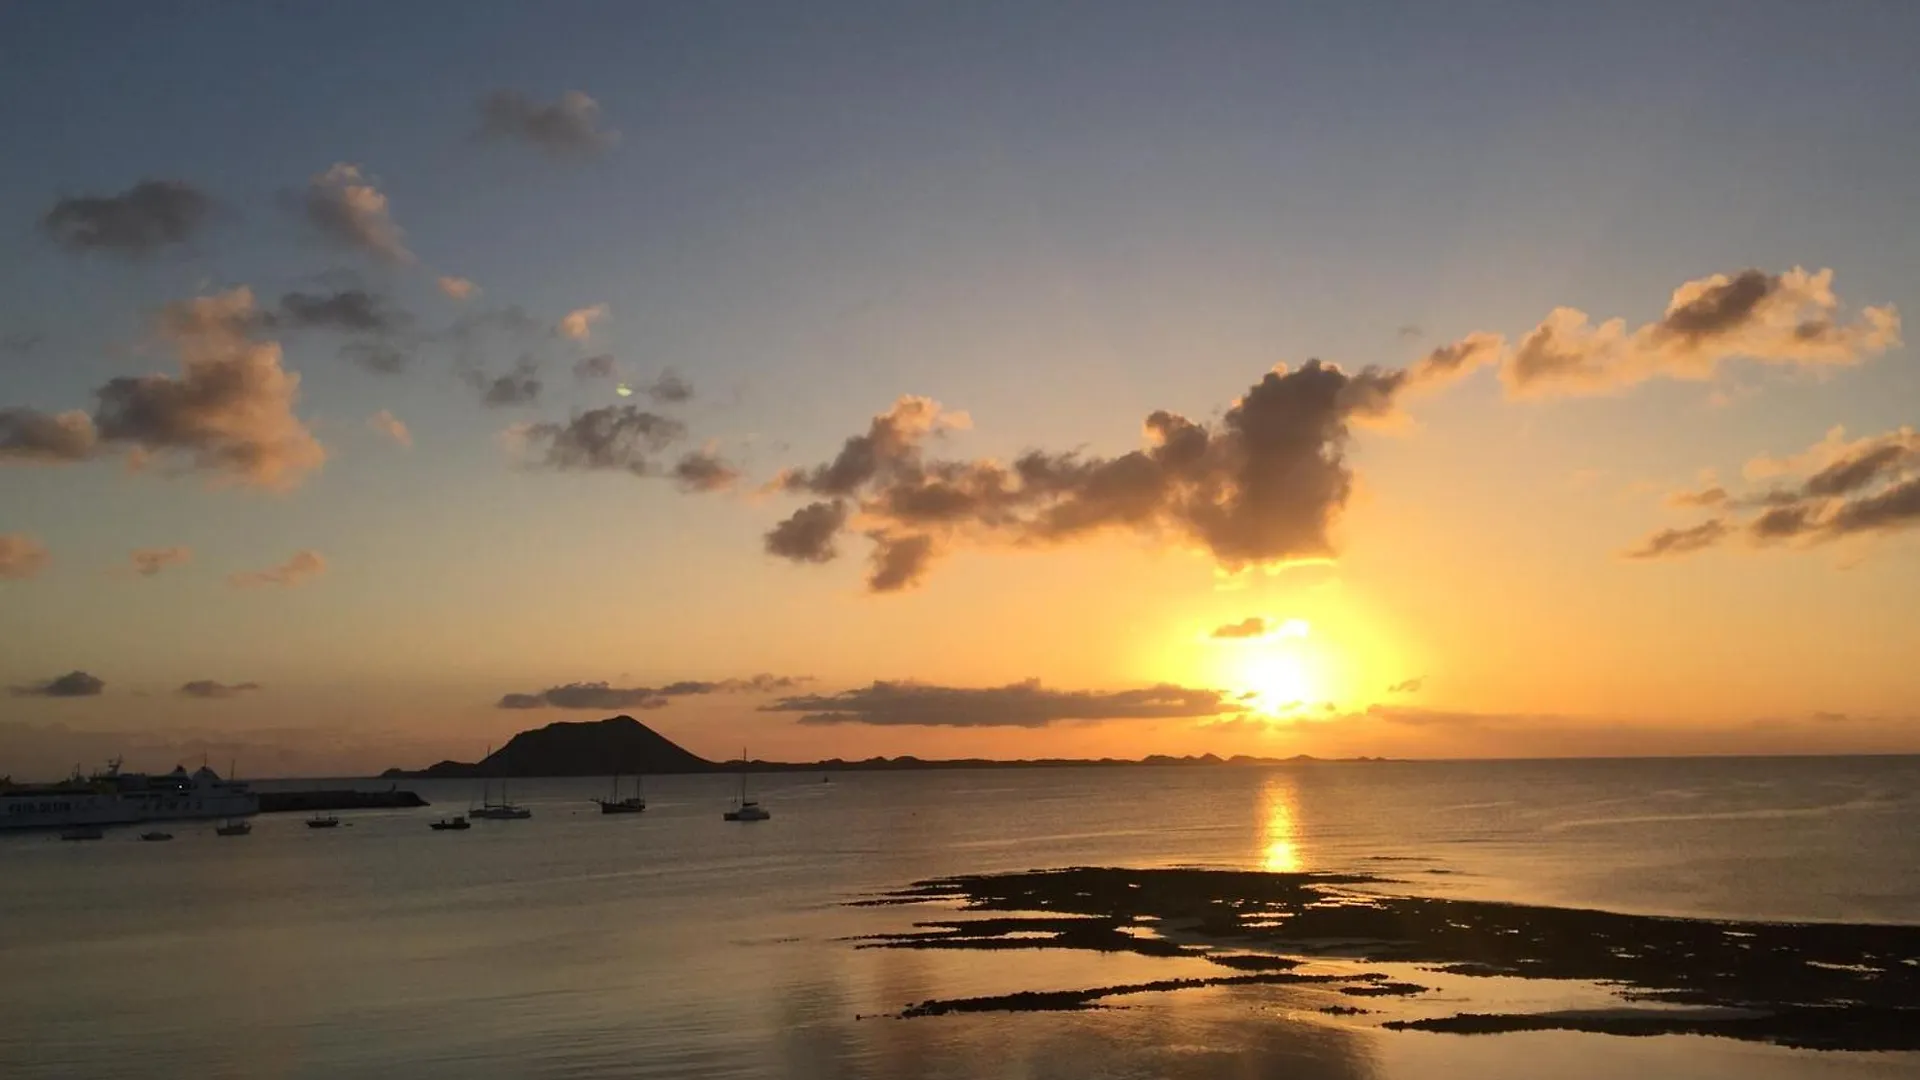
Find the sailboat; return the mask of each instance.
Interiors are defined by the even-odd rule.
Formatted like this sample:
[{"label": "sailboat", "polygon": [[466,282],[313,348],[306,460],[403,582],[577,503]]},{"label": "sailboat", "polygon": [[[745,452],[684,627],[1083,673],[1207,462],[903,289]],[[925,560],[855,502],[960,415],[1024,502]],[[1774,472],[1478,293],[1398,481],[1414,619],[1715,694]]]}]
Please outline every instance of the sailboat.
[{"label": "sailboat", "polygon": [[[468,817],[485,820],[508,820],[527,819],[532,816],[530,809],[514,806],[507,800],[508,788],[507,777],[503,775],[501,787],[501,800],[498,804],[491,801],[491,788],[490,781],[484,781],[482,806],[469,812]],[[486,758],[491,759],[491,747]]]},{"label": "sailboat", "polygon": [[756,801],[747,797],[747,790],[745,768],[748,760],[744,746],[741,757],[742,771],[740,775],[740,792],[734,809],[724,812],[724,820],[729,821],[762,821],[770,819],[771,814]]},{"label": "sailboat", "polygon": [[636,776],[635,794],[623,798],[620,794],[620,776],[616,773],[613,778],[613,790],[610,798],[593,800],[599,805],[602,814],[627,814],[644,812],[647,805],[640,793],[640,778]]}]

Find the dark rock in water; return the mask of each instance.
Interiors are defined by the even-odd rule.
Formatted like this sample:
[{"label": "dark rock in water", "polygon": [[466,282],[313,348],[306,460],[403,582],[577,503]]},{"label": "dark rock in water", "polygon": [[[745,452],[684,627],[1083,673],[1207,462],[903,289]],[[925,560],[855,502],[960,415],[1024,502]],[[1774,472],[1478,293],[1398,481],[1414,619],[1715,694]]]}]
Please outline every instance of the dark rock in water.
[{"label": "dark rock in water", "polygon": [[[1699,1034],[1819,1049],[1920,1051],[1920,926],[1749,922],[1663,917],[1446,898],[1385,895],[1378,877],[1313,873],[1280,874],[1180,869],[1075,868],[929,880],[859,905],[955,903],[976,914],[917,924],[914,930],[860,938],[867,948],[1072,948],[1163,956],[1205,956],[1217,965],[1255,969],[1268,966],[1247,949],[1273,949],[1278,967],[1298,956],[1333,956],[1361,963],[1398,961],[1454,976],[1579,979],[1613,988],[1621,1008],[1572,1012],[1461,1015],[1393,1020],[1384,1027],[1463,1034],[1560,1030],[1626,1035]],[[1252,975],[921,1003],[903,1016],[965,1011],[1089,1008],[1116,994],[1250,983],[1323,983],[1342,996],[1382,999],[1420,994],[1425,988],[1372,972],[1315,976],[1281,969]],[[1164,933],[1231,944],[1231,953],[1135,932],[1142,922],[1158,924]]]},{"label": "dark rock in water", "polygon": [[486,777],[551,777],[697,773],[712,772],[722,768],[688,751],[631,717],[624,715],[595,722],[559,722],[517,734],[505,745],[478,763],[443,761],[417,773],[388,769],[384,777],[448,779]]},{"label": "dark rock in water", "polygon": [[430,804],[415,792],[400,790],[369,792],[349,790],[316,790],[287,792],[259,792],[261,813],[286,812],[311,812],[359,809],[424,807]]}]

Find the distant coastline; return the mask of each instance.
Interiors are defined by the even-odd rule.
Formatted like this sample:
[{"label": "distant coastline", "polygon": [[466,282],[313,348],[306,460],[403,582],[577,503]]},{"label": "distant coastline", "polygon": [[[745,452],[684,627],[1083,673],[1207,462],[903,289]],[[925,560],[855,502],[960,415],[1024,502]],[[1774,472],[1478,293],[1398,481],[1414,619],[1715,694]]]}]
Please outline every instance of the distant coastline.
[{"label": "distant coastline", "polygon": [[753,761],[712,761],[691,753],[630,716],[622,715],[598,721],[558,722],[516,734],[507,744],[478,762],[442,761],[422,769],[391,768],[380,774],[382,779],[456,779],[498,776],[531,777],[604,776],[614,772],[658,775],[727,772],[833,772],[1155,766],[1222,767],[1341,762],[1380,763],[1391,759],[1369,757],[1326,759],[1303,755],[1281,758],[1240,755],[1224,758],[1210,753],[1196,756],[1151,755],[1138,759],[1100,758],[991,759],[987,758],[925,759],[909,755],[858,759],[833,758],[806,762]]}]

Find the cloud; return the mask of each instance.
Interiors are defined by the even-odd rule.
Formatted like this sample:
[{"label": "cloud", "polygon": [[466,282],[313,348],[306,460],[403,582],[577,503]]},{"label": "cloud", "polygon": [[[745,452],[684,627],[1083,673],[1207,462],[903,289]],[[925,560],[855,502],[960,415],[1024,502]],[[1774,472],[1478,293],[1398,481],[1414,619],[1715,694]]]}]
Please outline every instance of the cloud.
[{"label": "cloud", "polygon": [[0,408],[0,462],[56,464],[88,460],[106,443],[126,446],[142,459],[158,455],[184,460],[187,467],[251,486],[274,489],[293,488],[325,461],[326,451],[293,410],[301,379],[282,367],[279,344],[256,336],[263,322],[248,289],[242,289],[167,305],[158,322],[158,335],[178,353],[183,371],[178,377],[159,374],[113,378],[97,389],[93,415],[78,411],[50,414],[20,407]]},{"label": "cloud", "polygon": [[1162,410],[1145,418],[1144,448],[1111,458],[1031,449],[1008,465],[992,460],[943,460],[926,455],[927,441],[942,430],[965,425],[965,419],[922,397],[904,397],[845,444],[831,462],[781,472],[771,490],[820,497],[766,534],[767,551],[798,561],[824,562],[836,557],[835,534],[857,528],[885,548],[919,536],[919,552],[1001,543],[1030,546],[1065,544],[1109,530],[1194,543],[1226,570],[1332,556],[1331,528],[1351,492],[1353,477],[1343,457],[1353,423],[1382,422],[1394,416],[1396,397],[1409,383],[1408,372],[1367,368],[1352,374],[1313,360],[1297,369],[1275,368],[1247,391],[1217,422],[1202,423]]},{"label": "cloud", "polygon": [[798,562],[822,563],[833,560],[839,554],[833,540],[846,523],[847,509],[844,502],[837,500],[829,502],[815,502],[799,509],[768,532],[763,541],[767,553]]},{"label": "cloud", "polygon": [[47,548],[35,538],[23,533],[0,534],[0,580],[23,580],[35,577],[50,564],[51,558]]},{"label": "cloud", "polygon": [[610,354],[599,354],[577,360],[572,367],[573,374],[580,379],[611,378],[617,373],[617,365],[614,357]]},{"label": "cloud", "polygon": [[687,452],[677,461],[672,470],[673,478],[681,489],[688,492],[710,492],[726,490],[734,486],[740,478],[739,471],[710,448]]},{"label": "cloud", "polygon": [[291,587],[299,585],[323,573],[327,566],[326,560],[320,553],[310,550],[299,550],[284,563],[264,570],[238,573],[229,576],[228,580],[231,585],[242,588],[269,586]]},{"label": "cloud", "polygon": [[599,106],[594,99],[579,91],[569,91],[552,104],[539,103],[516,91],[500,89],[480,100],[481,135],[491,139],[517,141],[536,148],[557,159],[584,159],[598,156],[619,143],[619,133],[601,126]]},{"label": "cloud", "polygon": [[1414,677],[1389,686],[1386,692],[1395,694],[1414,693],[1422,689],[1424,682],[1424,677]]},{"label": "cloud", "polygon": [[293,488],[325,461],[326,451],[293,409],[299,391],[300,376],[282,369],[279,344],[253,336],[258,314],[250,291],[246,288],[169,305],[161,319],[160,334],[180,355],[183,371],[179,377],[159,375],[114,378],[98,389],[93,424],[101,441],[126,444],[142,453],[181,456],[191,467],[251,486],[274,489]]},{"label": "cloud", "polygon": [[232,698],[248,692],[261,690],[260,684],[252,682],[225,684],[210,680],[192,680],[181,685],[176,692],[181,696],[207,700]]},{"label": "cloud", "polygon": [[496,703],[496,708],[518,710],[544,708],[599,710],[664,708],[675,697],[730,693],[749,693],[768,694],[788,691],[812,681],[811,677],[762,674],[756,676],[715,681],[686,680],[655,687],[615,687],[604,681],[570,683],[530,693],[506,693]]},{"label": "cloud", "polygon": [[693,387],[672,368],[663,371],[655,381],[640,390],[656,404],[682,404],[692,399],[694,395]]},{"label": "cloud", "polygon": [[[1724,506],[1750,514],[1739,526],[1749,540],[1763,546],[1795,541],[1815,545],[1851,537],[1888,533],[1920,526],[1920,433],[1905,427],[1850,441],[1838,427],[1807,450],[1783,459],[1757,457],[1744,470],[1749,478],[1773,478],[1777,483],[1767,489],[1723,497]],[[1644,543],[1634,556],[1683,553],[1710,546],[1728,534],[1732,528],[1720,518],[1688,530],[1665,529]],[[1782,487],[1777,480],[1792,476],[1795,482]]]},{"label": "cloud", "polygon": [[473,281],[457,276],[442,276],[437,279],[437,286],[443,294],[456,301],[466,301],[479,292],[479,288]]},{"label": "cloud", "polygon": [[180,181],[148,179],[137,183],[121,194],[105,196],[74,196],[60,199],[42,215],[39,223],[42,231],[69,252],[97,251],[138,258],[167,246],[186,243],[211,219],[215,202],[199,189]]},{"label": "cloud", "polygon": [[1663,529],[1647,537],[1638,545],[1624,554],[1626,558],[1640,560],[1659,558],[1686,554],[1716,545],[1730,533],[1726,520],[1715,518],[1691,527]]},{"label": "cloud", "polygon": [[390,217],[387,198],[365,176],[357,164],[337,163],[325,172],[314,175],[298,200],[298,207],[306,222],[320,234],[337,245],[358,250],[383,262],[401,264],[413,262],[413,255],[404,245],[401,231]]},{"label": "cloud", "polygon": [[1621,318],[1594,325],[1587,314],[1574,308],[1557,308],[1516,346],[1504,365],[1503,376],[1511,393],[1524,396],[1605,392],[1656,378],[1703,380],[1712,378],[1722,362],[1738,359],[1801,367],[1852,365],[1900,344],[1900,318],[1894,305],[1865,307],[1851,324],[1837,321],[1839,301],[1832,288],[1833,271],[1810,272],[1797,267],[1779,275],[1748,268],[1733,275],[1719,274],[1683,284],[1673,292],[1664,316],[1629,332]]},{"label": "cloud", "polygon": [[381,334],[394,330],[405,321],[404,315],[391,309],[385,299],[358,288],[351,288],[328,293],[288,292],[280,298],[278,310],[271,321],[274,325],[284,325],[295,328],[328,328],[354,332]]},{"label": "cloud", "polygon": [[609,307],[602,303],[573,310],[564,315],[556,325],[556,331],[559,335],[575,341],[586,341],[591,337],[593,325],[605,319],[609,314]]},{"label": "cloud", "polygon": [[36,332],[12,332],[0,336],[0,353],[23,356],[31,353],[44,343],[44,336]]},{"label": "cloud", "polygon": [[1505,351],[1505,341],[1500,335],[1486,332],[1474,332],[1455,342],[1437,347],[1415,364],[1411,370],[1412,378],[1418,383],[1443,383],[1464,377],[1480,367],[1498,365]]},{"label": "cloud", "polygon": [[1161,684],[1140,689],[1111,692],[1050,690],[1034,678],[996,688],[956,688],[908,682],[876,681],[870,685],[833,694],[789,696],[761,707],[761,711],[799,713],[802,725],[855,723],[886,726],[1004,727],[1041,728],[1059,721],[1182,718],[1197,718],[1244,712],[1247,707],[1220,691]]},{"label": "cloud", "polygon": [[1417,324],[1407,323],[1399,326],[1396,331],[1396,336],[1403,339],[1409,339],[1424,336],[1424,329]]},{"label": "cloud", "polygon": [[512,371],[489,380],[486,376],[475,373],[471,381],[481,389],[483,403],[491,407],[509,407],[529,404],[538,399],[544,383],[537,377],[538,365],[529,358],[523,357]]},{"label": "cloud", "polygon": [[92,418],[86,412],[74,411],[52,414],[21,407],[0,407],[0,463],[33,464],[56,464],[83,461],[94,455],[98,445],[98,434]]},{"label": "cloud", "polygon": [[1216,627],[1209,636],[1216,639],[1237,639],[1254,638],[1264,636],[1271,628],[1266,619],[1258,616],[1252,616],[1235,623],[1226,624]]},{"label": "cloud", "polygon": [[181,546],[138,549],[131,552],[129,558],[133,572],[141,576],[150,577],[156,576],[169,567],[183,565],[191,560],[191,549]]},{"label": "cloud", "polygon": [[1697,490],[1673,492],[1666,496],[1665,501],[1669,506],[1680,508],[1708,508],[1723,505],[1730,498],[1726,489],[1716,484],[1711,484]]},{"label": "cloud", "polygon": [[657,473],[651,457],[685,436],[685,426],[676,420],[630,406],[606,406],[575,414],[567,423],[543,422],[521,425],[511,430],[539,465],[559,470],[624,470],[643,477]]},{"label": "cloud", "polygon": [[870,567],[866,580],[868,590],[878,593],[897,591],[917,586],[927,573],[935,553],[933,537],[924,534],[897,536],[882,532],[869,535],[875,542],[869,558]]},{"label": "cloud", "polygon": [[406,425],[388,410],[381,410],[368,418],[368,426],[382,433],[402,447],[411,448],[413,444],[412,436]]},{"label": "cloud", "polygon": [[65,674],[36,683],[11,687],[10,692],[15,696],[31,696],[57,698],[72,698],[97,696],[103,693],[105,685],[104,681],[84,671],[75,670]]},{"label": "cloud", "polygon": [[375,374],[389,375],[401,373],[411,361],[411,355],[401,347],[390,341],[352,341],[342,347],[341,354],[360,367]]}]

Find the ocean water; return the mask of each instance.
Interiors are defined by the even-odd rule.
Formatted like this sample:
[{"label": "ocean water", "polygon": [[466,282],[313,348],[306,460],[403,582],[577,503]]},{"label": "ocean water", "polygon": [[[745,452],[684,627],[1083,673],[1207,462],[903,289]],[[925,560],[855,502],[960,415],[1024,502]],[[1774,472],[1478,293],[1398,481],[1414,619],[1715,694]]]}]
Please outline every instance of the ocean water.
[{"label": "ocean water", "polygon": [[[849,939],[930,917],[916,908],[848,906],[847,902],[939,875],[1082,865],[1381,872],[1391,866],[1397,891],[1655,914],[1920,924],[1920,758],[1305,764],[1264,768],[1117,768],[759,776],[752,783],[774,820],[748,825],[721,821],[735,782],[727,777],[653,777],[644,816],[602,816],[590,802],[604,781],[530,780],[513,787],[534,818],[439,834],[426,825],[477,795],[470,783],[410,782],[432,808],[343,814],[343,828],[309,831],[298,815],[262,815],[248,838],[215,838],[210,824],[175,824],[172,844],[134,843],[131,829],[88,844],[38,835],[0,838],[0,1077],[919,1077],[1534,1077],[1538,1076],[1865,1077],[1920,1076],[1920,1054],[1798,1051],[1707,1037],[1624,1038],[1570,1033],[1469,1036],[1384,1031],[1366,1018],[1323,1015],[1300,987],[1226,987],[1127,997],[1124,1008],[1078,1013],[988,1013],[898,1020],[885,1015],[924,999],[1137,982],[1184,974],[1166,959],[1048,949],[1011,953],[862,949]],[[1540,982],[1507,992],[1576,1005],[1590,989]]]}]

